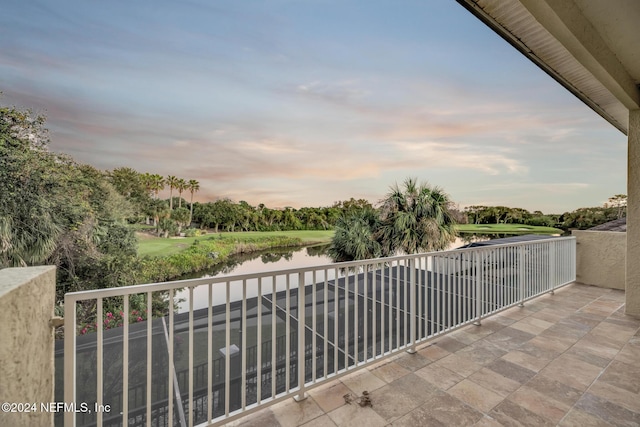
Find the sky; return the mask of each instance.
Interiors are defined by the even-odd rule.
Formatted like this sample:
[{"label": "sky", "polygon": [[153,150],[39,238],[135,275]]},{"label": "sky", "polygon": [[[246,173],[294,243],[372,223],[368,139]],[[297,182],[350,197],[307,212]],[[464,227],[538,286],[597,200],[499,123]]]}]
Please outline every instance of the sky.
[{"label": "sky", "polygon": [[558,214],[581,207],[602,205],[610,196],[626,192],[626,137],[530,62],[453,0],[299,0],[80,1],[9,0],[3,4],[0,23],[0,104],[26,108],[47,116],[51,151],[67,153],[79,161],[106,170],[122,167],[199,181],[201,189],[193,199],[203,202],[225,197],[273,207],[327,206],[352,197],[378,203],[393,184],[409,177],[443,188],[460,208],[472,205],[503,205]]}]

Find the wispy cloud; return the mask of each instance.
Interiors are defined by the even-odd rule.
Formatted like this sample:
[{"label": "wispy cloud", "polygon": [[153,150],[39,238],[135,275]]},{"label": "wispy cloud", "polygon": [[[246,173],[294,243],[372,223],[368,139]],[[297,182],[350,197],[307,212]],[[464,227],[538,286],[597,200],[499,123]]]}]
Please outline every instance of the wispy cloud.
[{"label": "wispy cloud", "polygon": [[268,1],[251,5],[225,0],[213,3],[195,0],[179,5],[161,0],[117,5],[74,0],[54,6],[38,1],[8,3],[0,16],[0,88],[6,101],[47,114],[52,138],[51,147],[106,170],[126,165],[144,171],[201,180],[197,201],[221,196],[282,206],[318,205],[350,197],[380,198],[389,184],[413,174],[442,186],[462,204],[482,200],[526,206],[581,206],[625,190],[625,138],[480,25],[457,25],[472,20],[455,2],[426,6],[418,2],[399,9],[390,3],[374,2],[364,10],[353,2],[308,2],[283,5]]},{"label": "wispy cloud", "polygon": [[466,170],[477,170],[492,175],[507,174],[526,174],[529,168],[514,156],[512,150],[493,146],[487,146],[480,149],[470,144],[456,143],[421,142],[395,142],[394,147],[405,154],[406,161],[415,164],[422,164],[426,167]]},{"label": "wispy cloud", "polygon": [[356,107],[358,103],[362,102],[368,93],[368,91],[360,87],[357,80],[346,80],[333,83],[315,81],[298,85],[295,89],[296,93],[301,96],[326,102],[333,105]]},{"label": "wispy cloud", "polygon": [[488,185],[481,189],[481,191],[512,190],[523,190],[540,192],[551,193],[566,194],[578,190],[584,190],[589,188],[591,184],[580,182],[533,182],[511,182],[507,183],[500,183]]}]

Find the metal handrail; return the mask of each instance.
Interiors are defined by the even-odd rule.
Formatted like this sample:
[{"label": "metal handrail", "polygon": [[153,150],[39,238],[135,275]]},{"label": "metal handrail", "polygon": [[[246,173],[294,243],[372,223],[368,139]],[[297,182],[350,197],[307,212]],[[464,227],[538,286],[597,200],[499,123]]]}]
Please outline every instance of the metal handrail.
[{"label": "metal handrail", "polygon": [[[66,402],[77,402],[78,356],[76,310],[78,302],[94,299],[98,318],[96,324],[101,325],[105,298],[122,297],[126,314],[131,295],[143,295],[147,301],[147,319],[152,319],[151,302],[154,294],[161,293],[167,297],[166,335],[164,339],[168,360],[162,372],[154,372],[152,362],[152,321],[147,322],[146,342],[139,330],[131,342],[128,315],[123,316],[121,353],[116,356],[122,364],[116,380],[104,372],[104,356],[112,344],[105,345],[101,327],[96,335],[95,370],[82,359],[82,366],[95,381],[96,404],[101,405],[114,396],[102,396],[107,383],[121,387],[120,409],[122,424],[159,425],[219,425],[288,397],[304,399],[306,390],[404,350],[414,352],[418,344],[471,323],[480,324],[483,318],[575,281],[575,237],[558,237],[547,239],[333,264],[252,274],[184,280],[70,293],[65,295],[65,324],[64,397]],[[188,365],[180,383],[165,379],[176,378],[175,329],[175,292],[185,288],[189,292],[188,326],[185,330]],[[134,407],[135,419],[129,416],[129,389],[138,390],[138,384],[128,385],[133,376],[145,378],[146,412]],[[168,382],[164,388],[166,407],[159,408],[153,386],[160,378]],[[130,368],[130,359],[139,344],[146,352],[146,362]],[[194,391],[194,370],[202,374],[206,363],[207,381],[204,390],[200,379]],[[268,352],[263,349],[264,343],[282,341],[282,336],[290,338]],[[76,413],[65,413],[65,425],[76,426]],[[214,343],[226,351],[223,359],[215,358]],[[214,312],[226,316],[223,324],[212,322]],[[194,309],[194,299],[206,302],[201,310]],[[174,400],[183,413],[181,417],[174,417]],[[215,371],[222,384],[213,378],[213,363],[219,364]],[[251,347],[262,349],[248,359]],[[102,423],[104,414],[96,414],[95,423]],[[231,318],[232,301],[239,313]],[[215,306],[214,294],[222,300]],[[208,292],[195,298],[200,289]],[[198,364],[193,360],[198,348]],[[230,355],[237,346],[238,355]],[[206,336],[206,349],[201,345]],[[195,311],[200,313],[196,324]]]}]

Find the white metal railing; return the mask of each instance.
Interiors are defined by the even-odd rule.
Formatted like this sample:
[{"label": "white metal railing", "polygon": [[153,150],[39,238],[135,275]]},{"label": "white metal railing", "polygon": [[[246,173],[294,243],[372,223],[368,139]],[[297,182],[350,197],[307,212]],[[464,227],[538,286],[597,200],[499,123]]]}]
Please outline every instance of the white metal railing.
[{"label": "white metal railing", "polygon": [[[65,412],[64,425],[77,425],[221,425],[249,412],[291,396],[303,399],[307,389],[403,350],[414,352],[417,344],[470,323],[479,324],[484,317],[575,281],[575,237],[563,237],[508,244],[496,245],[237,276],[198,279],[71,293],[65,295],[64,402],[87,403],[92,413]],[[166,316],[152,318],[151,302],[147,304],[146,321],[130,322],[129,303],[133,299],[149,302],[160,298],[166,303]],[[122,326],[104,330],[104,305],[116,301],[123,307]],[[78,334],[77,305],[95,314],[96,333]],[[176,291],[182,289],[188,290],[188,311],[177,313]],[[94,411],[93,403],[110,411]]]}]

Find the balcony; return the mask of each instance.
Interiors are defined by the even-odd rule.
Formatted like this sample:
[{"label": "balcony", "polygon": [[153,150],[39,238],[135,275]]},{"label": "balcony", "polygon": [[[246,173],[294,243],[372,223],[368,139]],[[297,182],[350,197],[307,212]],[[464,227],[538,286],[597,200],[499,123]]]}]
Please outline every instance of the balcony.
[{"label": "balcony", "polygon": [[[310,391],[310,398],[302,402],[285,401],[230,424],[236,426],[397,426],[493,426],[508,425],[543,426],[636,426],[640,424],[640,321],[624,315],[624,292],[574,283],[556,291],[554,295],[547,294],[530,301],[523,307],[514,307],[484,320],[481,327],[468,326],[419,346],[416,354],[403,353]],[[370,393],[371,407],[345,402],[344,395],[359,396],[366,390]]]},{"label": "balcony", "polygon": [[[98,327],[96,332],[84,335],[66,334],[64,346],[64,401],[78,402],[78,396],[111,409],[109,413],[65,414],[65,425],[222,425],[291,397],[305,403],[309,392],[334,380],[401,354],[422,369],[428,359],[417,352],[421,344],[441,345],[447,334],[471,324],[479,325],[488,317],[571,283],[575,278],[575,237],[540,239],[431,253],[234,277],[200,279],[67,294],[65,300],[66,330],[79,330],[75,316],[78,306],[96,313],[94,324],[108,323],[110,314],[103,309],[115,298],[123,303],[126,314],[132,299],[151,301],[160,297],[167,302],[168,315],[133,323],[124,315],[121,327],[110,329]],[[514,345],[490,323],[489,327],[475,327],[477,338],[490,332],[496,358],[508,353]],[[188,304],[177,304],[176,295],[181,288],[189,295]],[[448,363],[455,365],[459,356],[453,354]],[[380,400],[372,385],[372,401]]]},{"label": "balcony", "polygon": [[[67,294],[66,329],[79,332],[65,335],[64,370],[57,373],[57,401],[94,403],[111,409],[102,413],[57,412],[57,425],[262,425],[534,425],[638,425],[640,418],[640,320],[624,315],[624,291],[575,284],[575,239],[566,237],[493,245],[459,250],[234,277],[202,279]],[[98,319],[109,318],[104,309],[114,297],[124,304],[156,295],[166,296],[168,314],[133,322],[125,316],[123,326],[82,334],[71,309],[93,302]],[[40,375],[32,375],[40,351],[46,360],[46,334],[35,335],[32,325],[33,351],[5,365],[16,382],[15,394],[30,397],[54,376],[51,368],[42,364]],[[31,281],[21,292],[42,292],[45,281],[53,284],[52,269],[35,268],[0,271],[1,282],[25,269]],[[22,425],[44,424],[28,414],[0,414],[1,424]],[[177,301],[180,289],[191,296],[187,303]],[[304,322],[298,322],[298,307],[304,307]],[[43,317],[50,299],[43,298]],[[24,323],[16,315],[10,321]],[[13,294],[4,294],[0,304]]]}]

